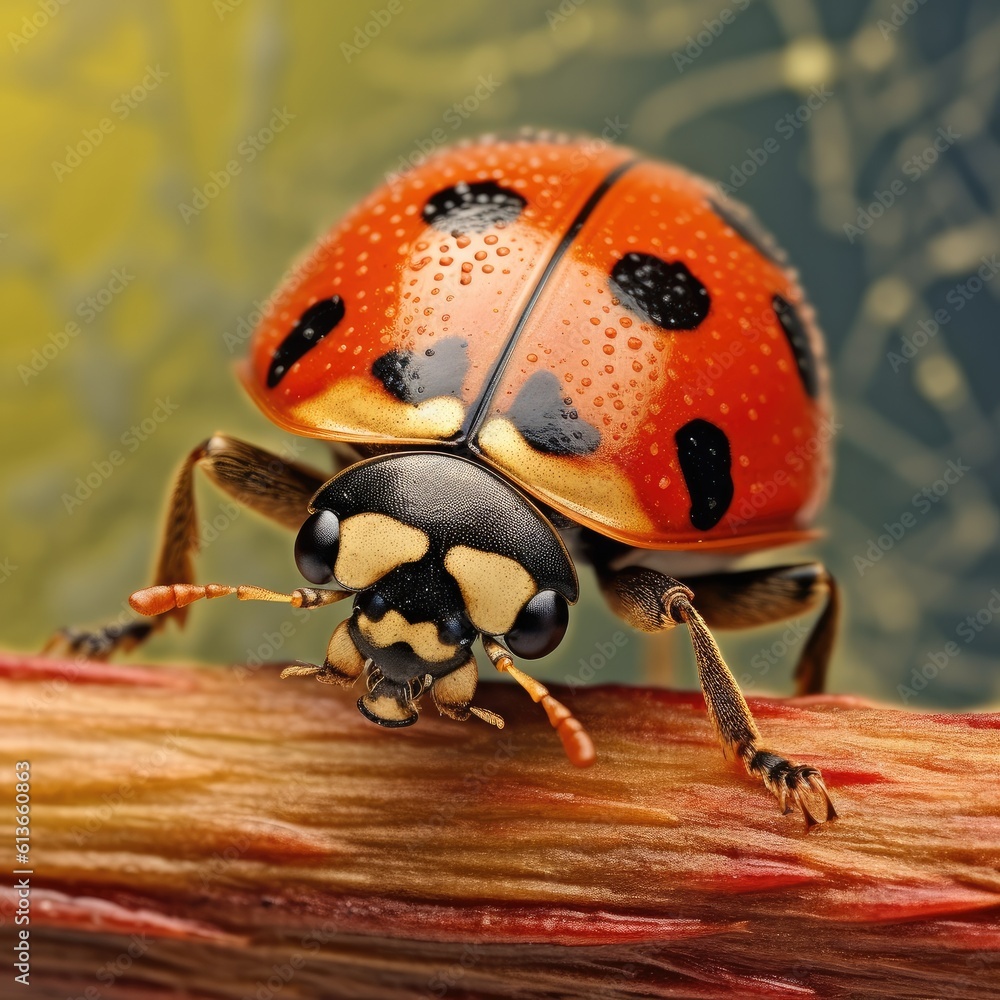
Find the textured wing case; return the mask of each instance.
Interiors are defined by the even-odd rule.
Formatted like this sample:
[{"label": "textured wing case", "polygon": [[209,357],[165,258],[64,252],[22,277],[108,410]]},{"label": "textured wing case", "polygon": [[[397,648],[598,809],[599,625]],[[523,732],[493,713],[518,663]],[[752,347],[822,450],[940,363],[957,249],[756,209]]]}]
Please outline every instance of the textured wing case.
[{"label": "textured wing case", "polygon": [[708,183],[667,165],[641,161],[628,169],[600,199],[551,274],[480,417],[474,445],[484,457],[547,503],[605,534],[642,547],[745,547],[768,535],[774,542],[798,538],[822,500],[828,477],[828,405],[821,342],[793,276],[780,264],[780,253],[742,207],[722,201]]},{"label": "textured wing case", "polygon": [[387,445],[433,443],[469,449],[539,499],[599,532],[640,547],[741,549],[800,539],[823,500],[829,477],[829,402],[822,343],[795,279],[772,241],[743,207],[722,198],[710,184],[677,168],[635,158],[635,153],[594,140],[571,142],[535,138],[483,142],[445,151],[371,195],[349,214],[294,271],[255,334],[243,381],[264,411],[279,424],[304,435]]},{"label": "textured wing case", "polygon": [[350,212],[297,268],[276,296],[273,309],[255,333],[243,380],[262,409],[278,424],[303,435],[386,444],[446,441],[460,434],[469,405],[478,397],[541,272],[572,218],[608,171],[631,154],[600,143],[590,151],[557,142],[510,140],[452,149],[379,189]]}]

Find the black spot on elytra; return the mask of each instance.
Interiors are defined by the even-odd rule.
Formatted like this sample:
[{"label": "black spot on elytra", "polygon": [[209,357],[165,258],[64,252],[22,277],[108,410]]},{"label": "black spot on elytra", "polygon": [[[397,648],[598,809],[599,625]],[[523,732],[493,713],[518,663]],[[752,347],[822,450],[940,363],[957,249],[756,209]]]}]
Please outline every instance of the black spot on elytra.
[{"label": "black spot on elytra", "polygon": [[752,246],[762,255],[779,266],[786,266],[787,257],[774,238],[760,223],[750,209],[737,202],[710,197],[709,202],[714,212],[744,240]]},{"label": "black spot on elytra", "polygon": [[731,454],[728,438],[723,430],[706,420],[697,417],[679,429],[675,436],[681,468],[691,500],[690,521],[697,530],[707,530],[718,524],[732,501],[734,489],[731,473]]},{"label": "black spot on elytra", "polygon": [[433,195],[425,204],[422,212],[424,220],[438,230],[456,235],[467,232],[481,232],[516,219],[524,209],[526,201],[520,194],[493,181],[471,182],[460,182]]},{"label": "black spot on elytra", "polygon": [[794,355],[798,372],[806,392],[811,398],[817,398],[819,390],[818,364],[807,329],[796,308],[779,295],[775,294],[772,300],[773,307],[780,324],[786,335]]},{"label": "black spot on elytra", "polygon": [[536,372],[528,380],[520,391],[507,415],[528,443],[538,450],[554,455],[588,455],[598,448],[601,439],[599,430],[578,415],[570,397],[563,397],[560,382],[552,372]]},{"label": "black spot on elytra", "polygon": [[428,399],[440,396],[461,396],[463,381],[468,367],[467,342],[457,338],[447,338],[421,352],[405,351],[391,351],[376,359],[372,366],[372,373],[398,400],[416,405]]},{"label": "black spot on elytra", "polygon": [[279,345],[272,357],[267,376],[267,386],[272,389],[281,381],[291,367],[333,330],[345,316],[345,308],[341,296],[335,295],[327,299],[317,302],[304,311],[298,323]]},{"label": "black spot on elytra", "polygon": [[707,289],[681,261],[667,262],[651,254],[630,252],[614,265],[609,282],[610,288],[625,306],[645,319],[666,330],[692,330],[697,328],[708,314],[711,302]]}]

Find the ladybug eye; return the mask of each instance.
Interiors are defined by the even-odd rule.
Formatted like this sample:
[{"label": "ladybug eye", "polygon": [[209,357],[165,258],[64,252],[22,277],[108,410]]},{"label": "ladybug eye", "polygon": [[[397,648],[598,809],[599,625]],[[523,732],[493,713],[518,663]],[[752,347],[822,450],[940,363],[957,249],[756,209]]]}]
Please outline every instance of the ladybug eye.
[{"label": "ladybug eye", "polygon": [[568,604],[562,596],[552,591],[540,591],[524,606],[516,618],[513,626],[504,637],[506,644],[514,654],[527,659],[536,659],[546,655],[558,646],[565,633],[569,617]]},{"label": "ladybug eye", "polygon": [[294,556],[297,567],[304,578],[315,584],[326,584],[335,578],[333,568],[336,562],[339,545],[340,533],[339,521],[334,511],[323,509],[310,515],[304,523],[297,536],[294,548]]}]

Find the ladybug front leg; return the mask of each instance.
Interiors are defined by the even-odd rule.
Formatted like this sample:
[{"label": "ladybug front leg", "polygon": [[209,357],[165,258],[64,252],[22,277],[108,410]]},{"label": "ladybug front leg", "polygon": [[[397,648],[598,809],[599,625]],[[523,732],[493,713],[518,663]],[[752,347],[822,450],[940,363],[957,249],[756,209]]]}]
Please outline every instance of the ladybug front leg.
[{"label": "ladybug front leg", "polygon": [[[226,435],[217,434],[192,450],[178,472],[171,493],[154,576],[154,585],[192,584],[194,574],[192,558],[199,546],[193,479],[195,468],[201,468],[215,484],[241,504],[290,529],[297,530],[307,515],[309,500],[328,478],[318,472]],[[186,607],[178,606],[151,622],[144,621],[116,622],[94,630],[67,628],[56,633],[44,648],[47,653],[80,655],[93,659],[107,659],[113,652],[133,649],[164,625],[169,616],[182,624],[186,616]]]},{"label": "ladybug front leg", "polygon": [[824,608],[809,634],[794,673],[797,695],[819,694],[824,690],[827,668],[831,656],[839,619],[840,602],[838,585],[827,569],[819,562],[700,576],[687,581],[695,592],[699,612],[710,626],[721,628],[747,628],[779,622],[813,610],[824,603]]},{"label": "ladybug front leg", "polygon": [[318,682],[349,687],[361,676],[365,668],[365,660],[356,648],[350,634],[348,621],[344,620],[336,628],[329,641],[325,660],[322,666],[300,662],[287,667],[281,673],[281,678],[309,676],[314,676]]},{"label": "ladybug front leg", "polygon": [[474,656],[470,653],[468,659],[461,665],[433,681],[430,688],[431,696],[440,713],[458,721],[465,721],[474,716],[500,729],[504,729],[505,721],[496,713],[471,704],[478,684],[478,667]]},{"label": "ladybug front leg", "polygon": [[683,624],[687,625],[695,652],[700,682],[710,717],[725,752],[731,752],[741,759],[750,774],[759,778],[778,800],[779,806],[785,814],[797,808],[803,813],[807,828],[837,817],[819,770],[811,766],[794,764],[784,757],[760,746],[760,735],[748,706],[705,621],[692,604],[693,592],[681,583],[659,572],[640,568],[628,568],[606,574],[601,585],[613,610],[634,627],[642,631],[657,632]]}]

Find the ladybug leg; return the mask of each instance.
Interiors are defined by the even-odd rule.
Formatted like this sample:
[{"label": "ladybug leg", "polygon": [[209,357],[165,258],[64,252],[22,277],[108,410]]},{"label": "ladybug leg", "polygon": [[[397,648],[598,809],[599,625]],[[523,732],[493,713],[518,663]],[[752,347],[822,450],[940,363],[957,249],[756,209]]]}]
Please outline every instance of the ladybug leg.
[{"label": "ladybug leg", "polygon": [[440,713],[458,721],[464,721],[469,719],[471,702],[474,696],[478,682],[478,668],[474,657],[470,656],[465,662],[447,674],[435,680],[431,687],[431,697]]},{"label": "ladybug leg", "polygon": [[[234,438],[217,434],[192,450],[178,472],[171,491],[154,577],[155,585],[191,584],[194,574],[192,557],[199,547],[193,480],[195,468],[202,468],[214,483],[238,502],[288,528],[297,530],[307,515],[310,498],[329,477]],[[167,618],[162,617],[154,621],[114,622],[97,630],[62,629],[50,639],[42,651],[58,655],[76,655],[104,661],[113,653],[133,649],[163,626]],[[186,616],[184,606],[179,604],[166,614],[182,624]]]},{"label": "ladybug leg", "polygon": [[760,735],[748,706],[704,619],[692,604],[694,593],[681,583],[651,569],[627,568],[605,576],[602,585],[611,606],[625,621],[641,631],[656,632],[684,624],[688,627],[695,653],[701,685],[710,718],[727,756],[731,752],[742,761],[748,772],[762,781],[766,788],[774,794],[783,813],[798,809],[802,812],[807,830],[816,824],[835,819],[837,815],[818,769],[808,765],[797,765],[780,755],[760,746]]},{"label": "ladybug leg", "polygon": [[582,725],[565,706],[551,695],[545,686],[516,667],[509,653],[492,638],[483,636],[484,649],[498,671],[507,673],[525,690],[536,703],[540,703],[562,743],[568,758],[575,767],[586,767],[592,765],[596,759],[596,753],[592,742]]},{"label": "ladybug leg", "polygon": [[466,721],[471,715],[481,719],[499,729],[503,729],[505,724],[503,718],[490,710],[471,705],[478,682],[478,669],[475,658],[470,654],[469,658],[455,669],[433,681],[430,688],[432,698],[440,713],[458,721]]},{"label": "ladybug leg", "polygon": [[115,622],[94,630],[66,627],[59,629],[42,648],[43,655],[61,656],[72,655],[86,659],[104,661],[114,652],[126,652],[138,646],[153,634],[158,628],[157,623],[146,622],[141,621]]},{"label": "ladybug leg", "polygon": [[[316,671],[316,678],[321,682],[349,687],[362,675],[365,665],[365,659],[357,649],[350,635],[348,621],[344,620],[335,629],[329,641],[323,666]],[[289,670],[282,672],[282,677],[288,676]]]},{"label": "ladybug leg", "polygon": [[797,695],[818,694],[824,690],[827,670],[836,634],[840,611],[839,589],[833,577],[821,563],[807,563],[740,572],[707,575],[688,580],[696,594],[699,612],[710,626],[721,628],[747,628],[782,621],[810,611],[824,603],[824,608],[809,634],[794,673]]}]

